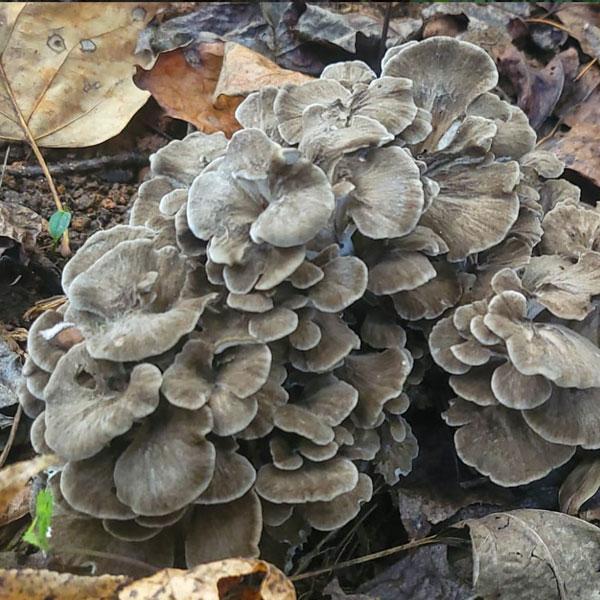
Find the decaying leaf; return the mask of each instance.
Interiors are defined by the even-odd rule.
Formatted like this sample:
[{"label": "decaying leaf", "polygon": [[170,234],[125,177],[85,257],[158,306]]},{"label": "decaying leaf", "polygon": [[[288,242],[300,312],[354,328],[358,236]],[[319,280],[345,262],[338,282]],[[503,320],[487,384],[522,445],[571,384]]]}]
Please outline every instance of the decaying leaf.
[{"label": "decaying leaf", "polygon": [[296,595],[292,584],[279,570],[264,561],[237,559],[230,559],[201,565],[191,570],[165,569],[152,576],[135,581],[125,576],[104,575],[96,577],[59,573],[47,570],[23,569],[0,570],[0,600],[46,600],[53,598],[64,600],[294,600]]},{"label": "decaying leaf", "polygon": [[208,42],[185,50],[179,49],[160,55],[153,68],[147,71],[141,70],[134,79],[139,87],[149,91],[166,112],[170,116],[184,120],[192,124],[198,129],[207,133],[222,131],[229,136],[241,127],[233,115],[243,97],[222,98],[218,106],[213,103],[213,93],[216,88],[223,61],[224,46],[223,42]]},{"label": "decaying leaf", "polygon": [[31,484],[27,483],[15,493],[9,503],[5,505],[4,510],[0,512],[0,527],[1,527],[19,519],[26,515],[29,511],[31,488]]},{"label": "decaying leaf", "polygon": [[10,140],[26,140],[7,87],[11,89],[21,113],[38,145],[48,147],[82,147],[99,143],[119,133],[138,109],[145,103],[149,95],[135,86],[132,80],[135,63],[149,66],[151,58],[134,54],[138,34],[157,11],[161,4],[143,3],[92,2],[83,4],[55,3],[5,3],[0,8],[0,137]]},{"label": "decaying leaf", "polygon": [[561,3],[557,11],[557,16],[568,28],[570,32],[577,40],[580,44],[583,51],[592,57],[600,59],[600,12],[596,3],[576,2]]},{"label": "decaying leaf", "polygon": [[0,600],[45,600],[52,598],[63,600],[113,600],[117,598],[117,592],[130,580],[124,576],[118,576],[104,575],[99,577],[81,576],[44,570],[27,569],[15,570],[0,570]]},{"label": "decaying leaf", "polygon": [[597,141],[600,136],[600,90],[596,89],[591,95],[564,119],[565,124],[571,128],[562,135],[555,135],[540,147],[545,150],[549,150],[555,153],[565,163],[566,167],[575,171],[592,181],[595,185],[600,185],[600,156],[597,150]]},{"label": "decaying leaf", "polygon": [[293,585],[279,570],[264,561],[247,559],[229,559],[201,565],[188,571],[173,569],[165,569],[154,575],[134,582],[119,592],[118,596],[119,600],[182,600],[186,599],[219,600],[239,599],[248,600],[295,600],[296,596]]},{"label": "decaying leaf", "polygon": [[597,458],[592,458],[584,460],[573,469],[562,485],[559,492],[559,502],[562,511],[572,515],[577,515],[580,509],[585,502],[594,496],[600,487],[600,460]]},{"label": "decaying leaf", "polygon": [[565,81],[565,72],[561,55],[557,56],[542,69],[536,69],[528,65],[523,54],[512,45],[506,47],[498,58],[499,71],[511,80],[517,94],[518,105],[528,115],[531,125],[536,129],[540,127],[547,117],[551,114],[561,95]]},{"label": "decaying leaf", "polygon": [[21,377],[20,373],[21,369],[19,356],[1,336],[0,339],[0,408],[11,406],[18,402],[17,393],[17,386]]},{"label": "decaying leaf", "polygon": [[214,94],[214,98],[218,101],[224,96],[245,96],[266,86],[272,86],[279,87],[285,84],[301,84],[312,79],[310,76],[294,71],[281,68],[265,57],[239,44],[228,42],[224,46],[223,64]]},{"label": "decaying leaf", "polygon": [[0,201],[0,257],[10,252],[12,258],[26,263],[28,254],[33,250],[37,238],[42,228],[42,218],[32,210],[28,208],[17,204]]},{"label": "decaying leaf", "polygon": [[56,462],[56,457],[52,455],[45,455],[26,461],[15,463],[5,468],[0,471],[0,514],[7,510],[7,509],[16,496],[21,493],[23,488],[27,486],[28,481],[39,472]]},{"label": "decaying leaf", "polygon": [[229,137],[241,127],[234,116],[235,110],[246,95],[267,85],[281,86],[287,83],[295,84],[304,82],[311,77],[296,72],[283,69],[259,53],[232,42],[207,42],[161,54],[153,68],[147,71],[140,70],[135,79],[141,88],[149,91],[170,116],[187,121],[206,133],[222,131]]},{"label": "decaying leaf", "polygon": [[[372,580],[361,585],[359,591],[367,596],[358,596],[358,600],[365,600],[369,598],[376,600],[467,600],[473,597],[471,587],[459,579],[448,561],[446,546],[440,545],[422,547],[408,553]],[[339,600],[343,600],[345,596],[340,596]],[[349,600],[353,600],[353,596],[348,596]],[[331,600],[338,600],[335,595]]]},{"label": "decaying leaf", "polygon": [[484,599],[505,600],[577,600],[581,599],[592,600],[600,598],[600,529],[584,521],[561,513],[541,510],[525,509],[516,511],[496,513],[479,519],[463,522],[468,526],[473,546],[473,584],[476,593]]}]

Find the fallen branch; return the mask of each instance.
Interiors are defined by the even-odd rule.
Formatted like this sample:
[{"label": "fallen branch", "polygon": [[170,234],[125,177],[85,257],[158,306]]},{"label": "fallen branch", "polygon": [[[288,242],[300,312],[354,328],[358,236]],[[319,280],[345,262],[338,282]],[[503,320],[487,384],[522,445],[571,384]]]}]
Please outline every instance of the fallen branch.
[{"label": "fallen branch", "polygon": [[[140,154],[136,152],[129,152],[110,156],[102,156],[86,159],[72,159],[48,164],[48,169],[52,175],[63,175],[76,174],[116,167],[122,168],[127,167],[138,167],[148,165],[148,156]],[[25,178],[36,177],[44,175],[42,168],[38,165],[13,165],[6,167],[5,173],[12,176]]]}]

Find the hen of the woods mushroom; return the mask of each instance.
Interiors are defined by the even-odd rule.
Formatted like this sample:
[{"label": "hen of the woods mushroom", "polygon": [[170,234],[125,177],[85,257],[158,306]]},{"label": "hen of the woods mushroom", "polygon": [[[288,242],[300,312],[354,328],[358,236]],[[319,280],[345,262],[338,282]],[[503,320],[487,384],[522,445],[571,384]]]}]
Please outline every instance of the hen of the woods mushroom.
[{"label": "hen of the woods mushroom", "polygon": [[183,551],[188,564],[301,546],[311,529],[330,531],[348,523],[372,497],[374,476],[394,486],[410,469],[418,445],[403,415],[428,373],[427,354],[447,373],[456,397],[444,417],[456,429],[456,449],[462,460],[503,486],[532,482],[568,460],[578,447],[600,448],[600,356],[596,308],[590,299],[600,292],[600,212],[580,202],[577,188],[558,178],[563,168],[551,154],[535,151],[535,135],[522,111],[493,94],[498,71],[482,48],[450,38],[438,37],[389,49],[379,78],[361,61],[328,65],[319,79],[285,89],[266,88],[247,97],[236,113],[243,128],[228,140],[221,134],[194,133],[163,148],[151,158],[152,178],[140,186],[129,224],[94,234],[64,269],[63,284],[68,301],[59,311],[48,311],[32,325],[21,403],[33,422],[31,438],[36,451],[57,453],[64,466],[48,479],[58,506],[52,536],[54,545],[101,550],[167,566]]}]

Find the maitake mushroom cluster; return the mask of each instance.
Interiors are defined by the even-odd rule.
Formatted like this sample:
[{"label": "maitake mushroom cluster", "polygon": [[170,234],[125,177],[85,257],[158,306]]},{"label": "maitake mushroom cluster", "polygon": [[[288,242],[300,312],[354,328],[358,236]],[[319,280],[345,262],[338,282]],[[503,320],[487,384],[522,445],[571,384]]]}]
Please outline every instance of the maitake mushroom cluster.
[{"label": "maitake mushroom cluster", "polygon": [[124,554],[158,565],[169,565],[182,550],[189,565],[233,555],[254,557],[269,540],[299,545],[311,529],[330,531],[346,524],[373,495],[372,477],[379,472],[390,486],[410,470],[418,445],[403,415],[427,370],[426,336],[435,362],[448,372],[457,396],[445,418],[459,428],[455,441],[462,460],[508,486],[538,478],[570,458],[577,446],[600,447],[594,395],[600,383],[600,354],[592,296],[600,292],[600,213],[580,203],[575,188],[558,179],[562,166],[549,154],[535,151],[535,135],[522,111],[493,94],[498,75],[492,59],[479,47],[450,38],[439,37],[391,48],[384,58],[380,77],[359,60],[327,66],[318,80],[281,89],[268,87],[247,97],[235,115],[243,127],[228,140],[221,134],[194,133],[167,145],[151,158],[152,178],[141,185],[128,224],[94,234],[67,265],[62,276],[67,305],[40,316],[31,329],[21,404],[33,421],[32,440],[37,452],[55,452],[64,464],[49,480],[60,509],[53,528],[54,543]]}]

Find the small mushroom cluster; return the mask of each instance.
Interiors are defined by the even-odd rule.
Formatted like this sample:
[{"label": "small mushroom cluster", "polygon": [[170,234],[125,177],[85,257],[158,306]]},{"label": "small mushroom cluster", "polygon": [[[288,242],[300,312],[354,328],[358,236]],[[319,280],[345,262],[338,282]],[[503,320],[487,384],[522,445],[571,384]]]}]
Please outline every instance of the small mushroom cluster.
[{"label": "small mushroom cluster", "polygon": [[434,325],[429,338],[432,357],[450,375],[449,384],[457,396],[445,414],[446,423],[459,428],[455,435],[456,449],[462,460],[501,485],[514,486],[537,480],[570,459],[578,448],[600,449],[600,385],[599,310],[592,298],[600,294],[600,228],[600,212],[578,200],[576,189],[568,184],[560,186],[541,222],[543,233],[537,253],[523,269],[501,269],[491,279],[492,291],[487,298],[464,304]]},{"label": "small mushroom cluster", "polygon": [[[331,531],[348,523],[371,498],[375,474],[392,486],[410,471],[418,446],[404,415],[427,370],[426,335],[433,359],[451,374],[451,382],[459,397],[446,418],[458,426],[457,447],[463,460],[507,485],[534,478],[568,459],[577,443],[592,447],[594,440],[554,439],[553,420],[560,402],[591,403],[582,389],[597,386],[596,348],[590,340],[596,279],[590,278],[597,257],[592,219],[599,214],[581,204],[571,186],[557,179],[563,167],[549,154],[535,151],[535,135],[522,112],[492,93],[498,77],[494,63],[482,48],[451,38],[439,37],[391,48],[385,56],[380,77],[359,60],[329,65],[319,79],[280,89],[267,87],[247,97],[235,115],[243,127],[228,140],[221,134],[193,133],[169,144],[151,157],[151,178],[140,186],[128,224],[94,234],[65,267],[62,280],[67,302],[60,310],[46,312],[32,325],[21,403],[33,422],[31,437],[36,451],[57,453],[63,465],[49,480],[59,509],[52,535],[56,546],[69,545],[121,554],[158,565],[169,565],[183,552],[188,565],[230,556],[254,556],[271,542],[299,545],[311,529]],[[532,473],[521,477],[506,462],[500,475],[483,461],[482,444],[494,445],[502,427],[514,427],[541,455]],[[583,319],[577,332],[551,320],[531,325],[546,307],[558,319]],[[576,250],[560,223],[566,210],[582,250]],[[577,376],[565,375],[565,356],[580,352]],[[531,258],[539,246],[545,255]]]}]

